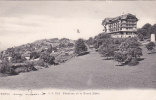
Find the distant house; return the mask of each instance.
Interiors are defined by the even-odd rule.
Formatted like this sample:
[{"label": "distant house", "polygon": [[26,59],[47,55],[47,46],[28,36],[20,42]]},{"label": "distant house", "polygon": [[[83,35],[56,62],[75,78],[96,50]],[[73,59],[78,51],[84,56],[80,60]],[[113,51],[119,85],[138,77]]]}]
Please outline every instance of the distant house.
[{"label": "distant house", "polygon": [[24,57],[28,60],[30,60],[30,54],[24,54]]},{"label": "distant house", "polygon": [[28,60],[30,60],[30,56],[31,52],[30,51],[26,51],[23,55],[22,53],[22,57],[24,57]]},{"label": "distant house", "polygon": [[7,58],[9,62],[11,61],[12,57],[10,56],[7,57]]},{"label": "distant house", "polygon": [[109,33],[107,34],[111,34],[111,37],[116,38],[123,38],[132,37],[136,37],[137,35],[136,36],[137,26],[137,22],[138,20],[135,15],[129,14],[130,13],[126,14],[113,18],[105,18],[102,22],[103,27],[104,25],[104,32]]}]

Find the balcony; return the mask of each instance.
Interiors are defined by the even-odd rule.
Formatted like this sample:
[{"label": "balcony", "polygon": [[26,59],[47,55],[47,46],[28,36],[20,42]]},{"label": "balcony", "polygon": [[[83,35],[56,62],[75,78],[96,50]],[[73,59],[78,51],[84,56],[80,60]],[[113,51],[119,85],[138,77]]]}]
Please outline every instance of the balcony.
[{"label": "balcony", "polygon": [[132,31],[137,31],[137,29],[121,29],[121,31],[125,31],[132,32],[130,31],[134,32]]},{"label": "balcony", "polygon": [[122,24],[121,27],[129,28],[127,27],[134,28],[132,27],[136,28],[136,25],[130,25]]}]

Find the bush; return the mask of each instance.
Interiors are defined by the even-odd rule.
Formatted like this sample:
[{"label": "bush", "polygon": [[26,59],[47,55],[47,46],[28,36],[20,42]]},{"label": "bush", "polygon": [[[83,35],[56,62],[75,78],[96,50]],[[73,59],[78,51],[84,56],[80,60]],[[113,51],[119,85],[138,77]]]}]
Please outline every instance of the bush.
[{"label": "bush", "polygon": [[14,63],[10,64],[11,68],[10,74],[12,75],[16,75],[22,72],[28,72],[33,70],[33,71],[37,70],[34,68],[34,63],[30,61],[26,61],[28,62],[20,63]]},{"label": "bush", "polygon": [[138,61],[138,60],[140,57],[141,55],[142,57],[142,50],[139,46],[141,45],[137,42],[136,38],[129,38],[131,39],[127,39],[123,42],[121,44],[119,47],[119,50],[116,52],[115,53],[114,57],[116,61],[120,62],[121,64],[125,64],[136,65]]},{"label": "bush", "polygon": [[22,57],[20,53],[14,53],[12,56],[11,62],[14,63],[21,63],[27,60],[25,59],[27,58]]},{"label": "bush", "polygon": [[28,72],[33,70],[33,71],[37,70],[34,68],[34,62],[30,61],[26,61],[28,62],[24,62],[26,63],[27,71]]},{"label": "bush", "polygon": [[106,39],[110,39],[111,38],[110,34],[102,33],[101,33],[96,36],[95,37],[93,43],[94,47],[97,49],[104,43]]},{"label": "bush", "polygon": [[99,50],[98,50],[105,58],[106,56],[108,60],[108,57],[113,57],[114,56],[114,52],[117,50],[117,46],[114,44],[110,43],[110,44],[100,46]]},{"label": "bush", "polygon": [[11,69],[10,63],[6,60],[3,60],[0,64],[0,73],[6,73],[4,74],[9,73],[10,73]]},{"label": "bush", "polygon": [[127,49],[128,53],[128,55],[131,55],[133,57],[138,58],[136,59],[140,58],[141,55],[142,57],[142,49],[141,48],[137,46],[138,47],[129,48]]},{"label": "bush", "polygon": [[146,47],[149,52],[150,50],[152,54],[153,51],[154,53],[155,47],[156,46],[154,42],[151,42],[147,44]]},{"label": "bush", "polygon": [[44,62],[52,65],[53,64],[55,64],[55,57],[54,56],[50,56],[50,54],[46,53],[42,53],[40,57],[41,60],[42,58]]},{"label": "bush", "polygon": [[68,43],[68,47],[74,47],[74,43]]},{"label": "bush", "polygon": [[41,60],[42,58],[44,62],[48,63],[48,62],[50,55],[50,54],[43,52],[40,57]]},{"label": "bush", "polygon": [[59,46],[59,48],[66,48],[68,46],[66,44],[62,43],[60,43]]},{"label": "bush", "polygon": [[120,63],[122,64],[122,63],[126,61],[127,57],[127,53],[125,52],[118,51],[114,53],[114,59]]},{"label": "bush", "polygon": [[44,67],[45,64],[44,63],[43,59],[39,59],[39,60],[32,61],[33,65],[36,66],[40,66]]},{"label": "bush", "polygon": [[50,56],[48,62],[48,63],[52,65],[53,64],[55,64],[55,57],[54,56]]},{"label": "bush", "polygon": [[11,74],[13,75],[17,75],[22,72],[27,72],[27,67],[23,66],[21,67],[19,67],[13,70],[12,70]]},{"label": "bush", "polygon": [[82,53],[87,51],[88,50],[86,45],[83,39],[78,39],[75,44],[75,53],[79,55]]},{"label": "bush", "polygon": [[93,45],[94,41],[94,40],[91,36],[87,41],[86,39],[86,43],[89,45]]},{"label": "bush", "polygon": [[30,59],[36,59],[40,57],[40,54],[37,52],[32,52],[30,55]]}]

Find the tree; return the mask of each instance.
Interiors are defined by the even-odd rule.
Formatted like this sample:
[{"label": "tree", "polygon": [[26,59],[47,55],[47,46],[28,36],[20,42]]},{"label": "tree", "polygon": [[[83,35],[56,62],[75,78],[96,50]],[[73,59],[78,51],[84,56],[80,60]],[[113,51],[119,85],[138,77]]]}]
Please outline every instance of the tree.
[{"label": "tree", "polygon": [[140,40],[149,39],[150,38],[152,25],[148,23],[146,24],[141,28],[137,30],[138,37]]},{"label": "tree", "polygon": [[12,55],[12,57],[11,62],[16,63],[21,63],[27,60],[25,59],[27,58],[22,57],[20,53],[14,52]]},{"label": "tree", "polygon": [[55,60],[54,62],[55,58],[54,56],[50,56],[50,54],[44,52],[44,53],[41,54],[40,59],[42,59],[44,62],[52,65],[53,64],[55,64]]},{"label": "tree", "polygon": [[143,35],[145,35],[145,39],[146,39],[150,38],[151,30],[152,25],[148,23],[147,23],[141,28],[145,30],[145,34]]},{"label": "tree", "polygon": [[30,57],[30,59],[36,59],[40,57],[40,54],[39,53],[34,51],[35,52],[31,52]]},{"label": "tree", "polygon": [[66,48],[68,46],[64,43],[60,43],[59,46],[61,48]]},{"label": "tree", "polygon": [[86,52],[88,50],[86,45],[83,39],[78,39],[75,44],[75,53],[79,55],[80,54]]},{"label": "tree", "polygon": [[48,63],[48,62],[50,58],[50,54],[49,54],[45,52],[43,52],[42,54],[41,52],[40,59],[43,59],[44,62]]},{"label": "tree", "polygon": [[99,48],[99,53],[101,53],[105,58],[106,56],[108,60],[108,57],[113,57],[114,56],[114,52],[117,51],[118,47],[118,45],[114,43],[113,39],[109,38],[107,39],[105,39],[105,40],[101,46]]},{"label": "tree", "polygon": [[156,36],[156,24],[154,24],[151,28],[151,34],[155,34]]},{"label": "tree", "polygon": [[125,52],[120,51],[116,51],[115,53],[114,51],[114,60],[115,60],[120,63],[122,64],[127,58],[127,53]]},{"label": "tree", "polygon": [[144,39],[145,30],[143,29],[138,29],[137,31],[137,35],[140,41],[143,41]]},{"label": "tree", "polygon": [[74,43],[68,43],[68,47],[74,47]]},{"label": "tree", "polygon": [[[119,47],[119,50],[115,52],[114,56],[115,60],[121,63],[122,64],[129,64],[130,63],[132,65],[136,65],[140,57],[141,55],[142,57],[142,49],[139,47],[140,45],[135,38],[128,38],[130,39],[126,39],[124,42],[123,41]],[[134,61],[135,60],[137,61]]]},{"label": "tree", "polygon": [[50,53],[52,52],[52,47],[51,43],[48,47],[47,52]]},{"label": "tree", "polygon": [[128,48],[127,52],[128,50],[128,55],[132,55],[130,56],[133,57],[137,59],[141,57],[139,56],[142,56],[142,49],[140,47],[136,46],[137,47]]},{"label": "tree", "polygon": [[98,34],[96,37],[95,35],[94,42],[94,47],[97,49],[102,45],[105,40],[106,39],[111,38],[110,34],[102,33]]},{"label": "tree", "polygon": [[91,37],[85,42],[89,45],[93,45],[94,41],[95,40]]},{"label": "tree", "polygon": [[150,50],[152,54],[153,53],[155,49],[155,45],[156,46],[154,42],[151,42],[147,44],[146,47],[149,52]]}]

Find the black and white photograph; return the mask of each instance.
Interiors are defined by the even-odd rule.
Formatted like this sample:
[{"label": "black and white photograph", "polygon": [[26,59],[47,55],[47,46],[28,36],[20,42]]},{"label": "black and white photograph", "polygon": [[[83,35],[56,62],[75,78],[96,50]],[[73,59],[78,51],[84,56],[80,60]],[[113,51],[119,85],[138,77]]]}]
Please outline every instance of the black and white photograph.
[{"label": "black and white photograph", "polygon": [[[17,0],[8,0],[4,1],[0,1],[0,95],[10,95],[14,91],[26,91],[32,94],[33,90],[38,91],[43,90],[57,90],[52,92],[44,92],[35,95],[46,95],[50,94],[61,95],[59,94],[76,96],[74,100],[79,100],[79,96],[90,96],[91,99],[98,100],[98,95],[104,95],[103,92],[96,92],[99,91],[106,91],[105,94],[108,98],[102,100],[110,100],[111,96],[111,92],[107,93],[109,91],[121,91],[116,93],[122,94],[126,93],[123,100],[134,100],[125,97],[132,92],[128,92],[126,91],[137,90],[143,92],[144,98],[139,95],[139,92],[135,92],[135,96],[139,96],[136,100],[156,100],[156,76],[156,1],[113,1],[109,0],[103,1],[67,1],[53,1]],[[55,92],[58,90],[68,90],[71,92]],[[113,100],[121,100],[123,99],[115,98],[115,92]],[[9,93],[3,92],[3,90],[13,91]],[[97,96],[97,98],[93,98],[92,95]],[[149,98],[145,94],[150,95]],[[82,91],[80,92],[74,92],[76,91]],[[60,100],[58,97],[56,100]]]}]

